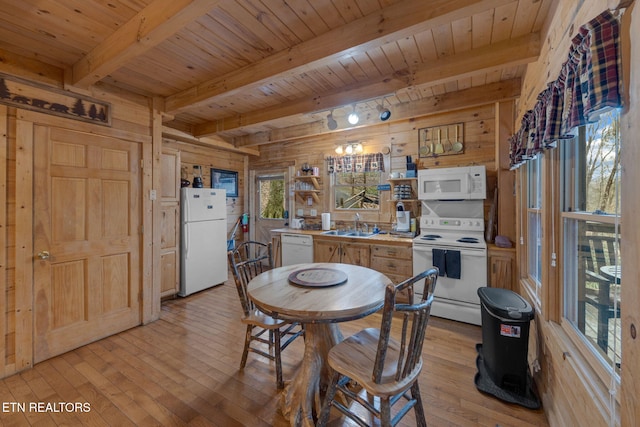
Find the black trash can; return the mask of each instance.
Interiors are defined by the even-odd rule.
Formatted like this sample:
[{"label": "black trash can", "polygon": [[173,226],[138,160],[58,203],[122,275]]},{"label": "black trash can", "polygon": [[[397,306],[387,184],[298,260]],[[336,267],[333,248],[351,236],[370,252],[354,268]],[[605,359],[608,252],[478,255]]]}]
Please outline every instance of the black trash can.
[{"label": "black trash can", "polygon": [[483,342],[480,349],[483,362],[489,377],[497,387],[515,394],[525,396],[529,390],[528,377],[529,373],[527,360],[528,350],[529,327],[534,315],[533,308],[526,300],[516,293],[509,290],[497,288],[482,287],[477,290],[481,303],[482,336]]}]

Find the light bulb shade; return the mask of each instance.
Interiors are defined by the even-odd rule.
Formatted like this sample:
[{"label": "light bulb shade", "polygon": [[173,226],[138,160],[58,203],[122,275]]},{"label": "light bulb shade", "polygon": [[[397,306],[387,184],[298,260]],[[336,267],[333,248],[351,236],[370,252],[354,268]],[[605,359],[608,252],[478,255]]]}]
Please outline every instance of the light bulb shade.
[{"label": "light bulb shade", "polygon": [[343,148],[342,146],[338,146],[335,150],[336,154],[343,154]]},{"label": "light bulb shade", "polygon": [[338,124],[337,123],[332,114],[333,113],[329,113],[327,116],[327,125],[329,130],[333,130],[337,129]]},{"label": "light bulb shade", "polygon": [[355,145],[355,152],[359,154],[363,152],[363,148],[362,144],[358,143],[359,144]]},{"label": "light bulb shade", "polygon": [[349,114],[348,118],[348,122],[353,125],[357,124],[359,120],[359,116],[354,112],[353,112]]},{"label": "light bulb shade", "polygon": [[353,152],[353,146],[351,145],[347,145],[345,148],[346,155],[347,154],[352,154]]}]

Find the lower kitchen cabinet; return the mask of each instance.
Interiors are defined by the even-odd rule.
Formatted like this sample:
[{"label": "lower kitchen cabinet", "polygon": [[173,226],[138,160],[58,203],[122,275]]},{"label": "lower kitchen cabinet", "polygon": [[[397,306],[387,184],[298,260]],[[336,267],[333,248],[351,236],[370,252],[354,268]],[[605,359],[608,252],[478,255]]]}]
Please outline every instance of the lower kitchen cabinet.
[{"label": "lower kitchen cabinet", "polygon": [[[370,265],[376,270],[386,275],[395,285],[413,276],[412,255],[412,247],[408,246],[382,246],[372,245]],[[405,292],[400,298],[401,301],[408,302],[408,296]]]},{"label": "lower kitchen cabinet", "polygon": [[371,250],[371,245],[367,243],[342,242],[334,239],[322,239],[314,238],[314,262],[331,262],[358,265],[366,267],[370,266],[369,261]]},{"label": "lower kitchen cabinet", "polygon": [[516,262],[515,264],[516,253],[515,248],[501,248],[491,244],[488,247],[488,263],[489,281],[488,286],[493,287],[511,290],[516,290]]},{"label": "lower kitchen cabinet", "polygon": [[162,226],[160,255],[161,259],[161,290],[160,297],[167,297],[175,295],[179,292],[180,268],[180,258],[179,245],[180,239],[179,234],[180,208],[177,203],[163,203],[161,214],[161,226]]}]

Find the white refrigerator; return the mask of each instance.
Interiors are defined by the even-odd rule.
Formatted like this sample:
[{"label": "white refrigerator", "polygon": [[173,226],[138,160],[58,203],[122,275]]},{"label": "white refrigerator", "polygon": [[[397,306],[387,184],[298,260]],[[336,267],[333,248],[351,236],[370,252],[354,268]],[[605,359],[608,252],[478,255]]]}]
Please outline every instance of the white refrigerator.
[{"label": "white refrigerator", "polygon": [[181,188],[181,279],[179,295],[183,297],[210,287],[224,283],[228,278],[226,237],[227,231],[226,206],[226,190],[206,188]]}]

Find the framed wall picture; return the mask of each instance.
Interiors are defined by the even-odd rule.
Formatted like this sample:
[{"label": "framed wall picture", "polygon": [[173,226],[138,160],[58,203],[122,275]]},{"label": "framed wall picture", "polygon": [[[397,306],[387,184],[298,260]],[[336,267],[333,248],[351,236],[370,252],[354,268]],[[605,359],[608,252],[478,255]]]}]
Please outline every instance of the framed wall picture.
[{"label": "framed wall picture", "polygon": [[238,172],[226,170],[211,168],[211,188],[226,189],[226,197],[238,197]]}]

